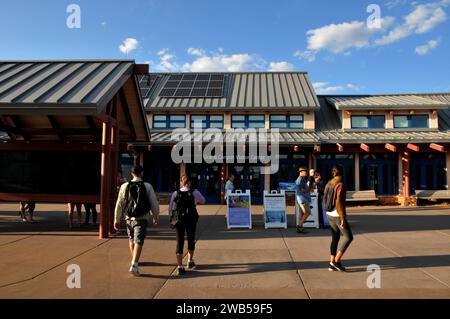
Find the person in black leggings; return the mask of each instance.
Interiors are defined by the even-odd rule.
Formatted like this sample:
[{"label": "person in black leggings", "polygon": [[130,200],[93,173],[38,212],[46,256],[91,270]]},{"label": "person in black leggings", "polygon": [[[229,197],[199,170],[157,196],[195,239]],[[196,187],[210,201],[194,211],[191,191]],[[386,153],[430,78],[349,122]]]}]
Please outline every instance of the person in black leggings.
[{"label": "person in black leggings", "polygon": [[[187,176],[183,175],[181,178],[181,188],[173,193],[171,199],[169,206],[169,212],[171,216],[175,204],[178,212],[182,211],[186,211],[185,215],[179,217],[179,220],[174,227],[176,231],[177,240],[176,253],[178,267],[177,268],[178,275],[184,275],[186,271],[185,270],[182,263],[185,237],[187,233],[188,247],[188,258],[187,269],[194,269],[196,265],[193,259],[195,248],[195,242],[196,228],[198,220],[198,214],[195,207],[198,204],[204,204],[206,200],[198,190],[190,190],[190,182]],[[189,207],[187,211],[184,208]]]},{"label": "person in black leggings", "polygon": [[[342,265],[341,260],[343,256],[353,239],[352,231],[347,220],[346,207],[346,191],[342,179],[343,167],[340,165],[335,165],[332,170],[333,179],[329,181],[324,190],[324,205],[327,210],[326,214],[331,228],[332,241],[330,247],[330,255],[329,271],[346,271],[345,267]],[[339,246],[342,233],[343,239],[340,246]]]}]

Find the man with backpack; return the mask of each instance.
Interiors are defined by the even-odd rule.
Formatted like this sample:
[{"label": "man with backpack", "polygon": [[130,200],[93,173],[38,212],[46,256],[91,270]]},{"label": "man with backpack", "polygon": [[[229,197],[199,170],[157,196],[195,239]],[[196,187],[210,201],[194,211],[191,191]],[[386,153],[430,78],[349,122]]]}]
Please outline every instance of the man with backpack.
[{"label": "man with backpack", "polygon": [[125,215],[127,232],[129,237],[129,246],[132,258],[131,265],[129,272],[136,276],[140,276],[138,265],[146,235],[146,229],[148,225],[148,218],[150,210],[153,216],[153,224],[157,226],[159,213],[159,204],[156,195],[152,186],[142,180],[144,171],[141,166],[137,165],[132,168],[133,180],[123,184],[120,188],[115,210],[115,222],[114,226],[116,230],[119,230],[122,216]]},{"label": "man with backpack", "polygon": [[[342,180],[343,168],[341,165],[335,165],[332,170],[333,179],[329,181],[324,190],[324,205],[331,230],[332,240],[330,248],[331,254],[329,266],[329,271],[346,271],[345,267],[340,263],[343,256],[353,239],[352,231],[347,221],[346,208],[346,191]],[[340,240],[341,234],[344,237],[338,250],[338,245]]]}]

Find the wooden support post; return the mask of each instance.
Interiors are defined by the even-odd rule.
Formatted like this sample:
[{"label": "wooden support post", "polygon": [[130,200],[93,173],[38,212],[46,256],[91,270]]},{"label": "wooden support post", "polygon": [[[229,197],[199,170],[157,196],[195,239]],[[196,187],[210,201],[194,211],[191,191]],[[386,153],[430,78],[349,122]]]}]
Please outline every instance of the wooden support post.
[{"label": "wooden support post", "polygon": [[109,223],[109,232],[113,234],[116,232],[114,228],[114,219],[115,203],[117,199],[117,189],[116,187],[117,183],[116,179],[118,167],[119,155],[119,130],[118,126],[112,126],[111,129],[111,141],[112,147],[111,166],[110,183],[111,187],[110,192],[110,204],[111,210],[110,208]]},{"label": "wooden support post", "polygon": [[355,180],[354,182],[355,187],[355,191],[360,191],[360,153],[356,151],[354,159],[355,161],[355,172],[354,176]]},{"label": "wooden support post", "polygon": [[110,192],[111,184],[110,186],[111,163],[111,125],[109,121],[103,122],[102,129],[103,127],[102,140],[102,145],[101,168],[101,197],[100,201],[101,219],[99,235],[100,239],[108,238],[109,225],[110,205]]},{"label": "wooden support post", "polygon": [[225,184],[227,180],[228,176],[228,168],[226,163],[222,163],[221,166],[221,174],[220,172],[221,178],[220,176],[221,180],[221,203],[224,204],[225,204],[225,199],[224,201],[225,193]]},{"label": "wooden support post", "polygon": [[450,189],[450,152],[447,152],[446,155],[446,187],[448,189]]},{"label": "wooden support post", "polygon": [[[271,174],[264,174],[264,190],[268,191],[269,193],[271,190]],[[270,164],[267,164],[266,163],[264,172],[269,173],[270,171]]]},{"label": "wooden support post", "polygon": [[405,151],[402,156],[403,177],[403,195],[405,199],[405,203],[410,196],[410,156],[409,152]]}]

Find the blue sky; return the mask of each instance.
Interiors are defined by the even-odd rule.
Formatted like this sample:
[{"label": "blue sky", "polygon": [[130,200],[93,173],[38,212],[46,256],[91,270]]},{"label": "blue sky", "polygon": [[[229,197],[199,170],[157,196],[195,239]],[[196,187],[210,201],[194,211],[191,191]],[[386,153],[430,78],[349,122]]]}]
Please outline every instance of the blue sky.
[{"label": "blue sky", "polygon": [[[282,0],[278,1],[240,0],[215,1],[211,0],[129,0],[125,1],[83,0],[62,1],[57,0],[24,1],[16,0],[2,0],[0,6],[0,60],[39,59],[128,58],[150,63],[152,71],[252,71],[283,70],[308,71],[318,93],[382,93],[443,92],[450,91],[450,0],[415,1],[399,0],[370,1],[360,0],[324,1]],[[81,10],[81,28],[68,28],[66,22],[70,14],[66,10],[71,3],[77,4]],[[368,4],[378,4],[381,11],[380,20],[369,20],[381,23],[373,28],[366,21],[374,12],[367,12]]]}]

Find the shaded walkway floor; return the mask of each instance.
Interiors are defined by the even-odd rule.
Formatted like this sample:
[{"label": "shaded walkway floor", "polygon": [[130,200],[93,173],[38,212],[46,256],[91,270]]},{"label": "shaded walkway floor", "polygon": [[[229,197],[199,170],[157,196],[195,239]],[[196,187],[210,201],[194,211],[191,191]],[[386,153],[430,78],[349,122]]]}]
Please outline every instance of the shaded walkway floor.
[{"label": "shaded walkway floor", "polygon": [[[445,207],[401,208],[351,208],[349,212],[356,239],[348,251],[345,262],[348,267],[349,273],[332,273],[327,270],[329,239],[328,230],[310,230],[306,235],[298,235],[292,227],[286,230],[263,230],[262,207],[254,207],[254,229],[227,231],[224,206],[201,206],[196,258],[199,268],[180,278],[174,275],[175,268],[174,255],[175,246],[174,233],[169,229],[167,216],[163,214],[158,227],[150,227],[141,262],[141,277],[133,278],[127,273],[129,262],[127,239],[123,233],[100,242],[94,227],[70,231],[65,230],[65,205],[38,205],[37,225],[22,224],[17,217],[17,205],[0,203],[0,298],[186,298],[186,289],[192,298],[450,298],[450,209]],[[69,274],[65,271],[71,263],[81,267],[81,289],[68,289],[66,283]],[[376,264],[381,268],[381,289],[367,288],[367,265]],[[293,224],[293,211],[289,207],[289,219]]]}]

